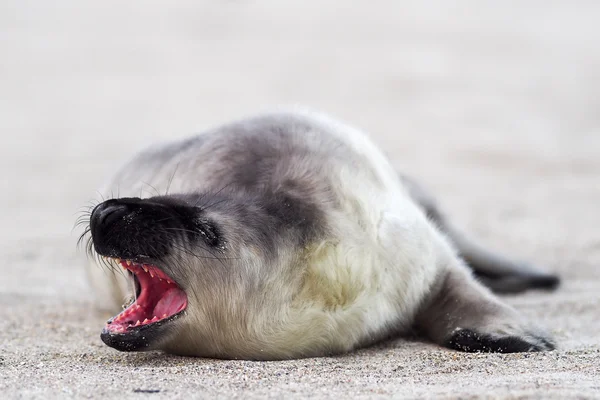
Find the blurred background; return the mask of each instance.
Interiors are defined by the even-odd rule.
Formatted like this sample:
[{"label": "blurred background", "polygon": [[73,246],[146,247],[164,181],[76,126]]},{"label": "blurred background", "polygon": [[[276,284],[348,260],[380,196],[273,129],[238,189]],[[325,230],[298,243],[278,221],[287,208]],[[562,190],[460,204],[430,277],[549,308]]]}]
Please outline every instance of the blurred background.
[{"label": "blurred background", "polygon": [[600,2],[592,0],[448,1],[190,1],[106,1],[98,2],[1,0],[0,5],[0,159],[2,175],[0,205],[2,266],[0,285],[2,292],[78,298],[86,289],[75,254],[76,235],[70,233],[78,211],[99,197],[96,192],[115,170],[141,148],[158,140],[187,136],[223,122],[281,105],[301,104],[328,113],[370,133],[398,168],[426,183],[459,223],[498,249],[584,280],[599,273],[587,266],[599,257],[600,145]]}]

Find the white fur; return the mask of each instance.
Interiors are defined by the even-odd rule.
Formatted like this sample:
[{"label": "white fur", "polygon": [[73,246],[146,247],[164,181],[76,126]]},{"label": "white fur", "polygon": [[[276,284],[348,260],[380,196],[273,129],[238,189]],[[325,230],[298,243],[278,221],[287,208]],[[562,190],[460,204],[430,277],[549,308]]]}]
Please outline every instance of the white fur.
[{"label": "white fur", "polygon": [[[335,177],[336,186],[332,189],[341,197],[341,209],[327,209],[326,215],[333,232],[331,237],[309,249],[308,265],[304,266],[303,287],[298,290],[299,276],[280,276],[264,277],[269,296],[278,296],[277,301],[266,298],[262,309],[254,310],[250,321],[227,320],[227,333],[207,325],[203,309],[220,295],[213,291],[196,300],[190,300],[190,307],[201,311],[190,311],[177,343],[167,344],[166,348],[177,353],[231,357],[276,358],[316,355],[345,351],[381,338],[391,332],[406,330],[411,326],[416,311],[430,291],[436,277],[443,271],[452,252],[447,242],[429,222],[403,186],[396,172],[384,156],[362,132],[317,114],[296,110],[290,115],[310,121],[315,127],[315,132],[325,132],[343,140],[363,160],[365,168],[349,168],[345,163],[329,164],[327,173]],[[170,182],[170,193],[194,189],[187,174],[172,177],[176,169],[184,169],[194,161],[194,152],[185,151],[163,165],[148,165],[146,160],[153,160],[152,152],[161,152],[163,148],[154,148],[135,160],[121,171],[106,193],[135,196],[149,183],[159,191],[165,191]],[[97,269],[92,279],[97,295],[112,307],[122,302],[124,282],[110,274],[98,274]],[[261,262],[248,253],[248,259],[240,264],[249,272],[260,268],[252,263]],[[244,296],[240,293],[222,293],[247,308],[237,296]],[[210,182],[199,169],[197,181]],[[288,302],[280,300],[297,292],[296,297]],[[305,140],[315,140],[318,147],[319,134]],[[112,301],[106,301],[106,293],[113,293]],[[282,254],[282,260],[291,259],[293,255]],[[145,197],[152,195],[152,190],[146,190]]]}]

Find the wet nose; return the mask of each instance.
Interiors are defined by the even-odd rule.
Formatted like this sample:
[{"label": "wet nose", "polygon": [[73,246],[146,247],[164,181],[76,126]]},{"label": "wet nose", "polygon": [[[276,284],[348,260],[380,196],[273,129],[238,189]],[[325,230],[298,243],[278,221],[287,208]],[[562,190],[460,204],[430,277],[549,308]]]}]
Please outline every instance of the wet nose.
[{"label": "wet nose", "polygon": [[96,207],[92,213],[92,221],[96,223],[94,224],[106,226],[121,218],[127,214],[128,210],[127,206],[115,200],[109,200],[100,204]]}]

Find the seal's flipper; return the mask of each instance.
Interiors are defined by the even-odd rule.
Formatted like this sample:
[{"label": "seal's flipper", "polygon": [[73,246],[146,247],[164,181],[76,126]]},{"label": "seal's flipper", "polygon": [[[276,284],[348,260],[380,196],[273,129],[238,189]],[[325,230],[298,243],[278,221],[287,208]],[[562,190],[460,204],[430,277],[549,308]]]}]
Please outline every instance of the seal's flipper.
[{"label": "seal's flipper", "polygon": [[435,288],[431,295],[425,302],[416,316],[416,328],[435,342],[446,347],[465,352],[497,352],[506,353],[551,350],[556,347],[546,333],[522,319],[516,311],[500,302],[487,290],[474,280],[463,266],[455,266],[447,271]]},{"label": "seal's flipper", "polygon": [[487,252],[483,249],[471,249],[470,253],[458,248],[462,256],[472,269],[479,280],[495,292],[500,293],[516,293],[525,291],[529,289],[535,289],[554,290],[560,285],[560,278],[556,275],[539,270],[526,264],[518,263],[502,258],[495,254]]},{"label": "seal's flipper", "polygon": [[401,175],[401,179],[411,196],[426,213],[430,220],[434,222],[439,229],[445,233],[461,256],[472,269],[479,280],[495,292],[500,293],[517,293],[532,289],[543,289],[552,290],[559,286],[560,280],[558,276],[544,271],[528,264],[511,260],[484,248],[473,240],[469,238],[451,223],[440,210],[432,196],[420,185],[408,177]]},{"label": "seal's flipper", "polygon": [[473,270],[477,278],[483,283],[497,293],[516,293],[525,291],[529,289],[542,289],[553,290],[559,285],[560,281],[559,277],[525,263],[511,260],[484,248],[473,240],[468,238],[437,211],[434,220],[455,246],[460,255]]}]

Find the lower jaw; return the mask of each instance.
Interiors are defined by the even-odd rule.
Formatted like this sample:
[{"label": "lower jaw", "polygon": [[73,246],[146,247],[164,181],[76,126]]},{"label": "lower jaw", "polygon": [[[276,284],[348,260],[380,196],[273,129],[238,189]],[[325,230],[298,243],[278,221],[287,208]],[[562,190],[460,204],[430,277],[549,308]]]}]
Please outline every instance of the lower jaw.
[{"label": "lower jaw", "polygon": [[130,352],[135,351],[144,351],[155,350],[171,336],[176,328],[174,321],[180,318],[185,314],[185,309],[177,313],[157,322],[128,329],[125,331],[114,331],[105,326],[100,335],[101,340],[108,346],[120,351]]}]

